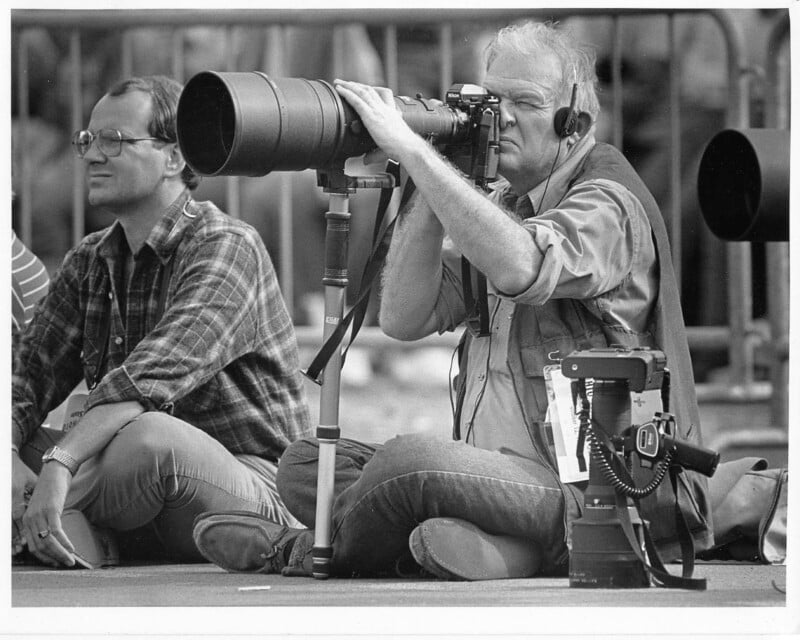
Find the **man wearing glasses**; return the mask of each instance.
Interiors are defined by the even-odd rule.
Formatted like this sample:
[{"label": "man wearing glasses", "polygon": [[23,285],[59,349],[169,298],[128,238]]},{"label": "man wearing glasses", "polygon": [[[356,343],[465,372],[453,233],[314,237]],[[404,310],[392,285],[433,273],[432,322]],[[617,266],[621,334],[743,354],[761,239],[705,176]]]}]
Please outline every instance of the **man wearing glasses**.
[{"label": "man wearing glasses", "polygon": [[[132,78],[113,87],[95,106],[87,129],[73,135],[74,150],[85,163],[89,203],[115,215],[112,226],[90,235],[70,251],[23,337],[14,361],[12,396],[12,508],[28,502],[22,518],[15,518],[21,540],[39,561],[54,566],[92,565],[83,535],[101,529],[113,531],[122,557],[200,560],[191,535],[193,519],[204,511],[235,508],[294,523],[274,489],[276,462],[287,445],[310,431],[293,326],[278,287],[277,278],[263,242],[252,227],[227,216],[210,202],[196,202],[191,196],[199,181],[184,161],[176,140],[176,108],[182,85],[165,77]],[[89,387],[76,423],[60,438],[41,427],[48,413],[64,401],[83,378]]]}]

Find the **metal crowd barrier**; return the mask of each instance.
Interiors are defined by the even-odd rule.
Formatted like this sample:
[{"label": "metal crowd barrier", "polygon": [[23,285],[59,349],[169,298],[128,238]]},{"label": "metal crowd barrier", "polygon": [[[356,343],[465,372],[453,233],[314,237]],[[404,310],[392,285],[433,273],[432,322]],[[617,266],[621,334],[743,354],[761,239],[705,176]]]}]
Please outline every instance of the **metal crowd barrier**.
[{"label": "metal crowd barrier", "polygon": [[[753,73],[744,55],[744,35],[729,10],[647,9],[611,9],[530,10],[502,9],[381,9],[368,11],[351,9],[291,10],[11,10],[11,28],[19,35],[17,57],[17,85],[13,88],[18,114],[18,142],[23,150],[29,129],[28,45],[25,31],[35,28],[59,29],[68,34],[72,131],[82,127],[81,47],[83,34],[91,30],[111,29],[121,32],[121,65],[124,77],[136,72],[127,31],[141,26],[172,29],[172,76],[184,80],[183,29],[193,26],[224,27],[226,71],[238,70],[232,42],[235,26],[262,27],[270,34],[266,73],[280,75],[285,27],[325,25],[334,30],[353,23],[382,28],[384,41],[381,55],[387,85],[396,90],[399,66],[397,29],[408,25],[438,25],[440,95],[453,83],[453,25],[491,20],[509,22],[520,18],[555,19],[584,16],[608,18],[611,22],[613,51],[611,61],[611,142],[622,147],[622,34],[626,17],[645,14],[662,16],[666,22],[670,65],[669,134],[663,145],[670,150],[670,210],[664,211],[679,281],[681,260],[680,101],[681,58],[674,24],[677,16],[709,16],[717,23],[726,45],[728,92],[725,127],[742,128],[750,126],[750,85]],[[701,400],[735,402],[772,400],[773,423],[780,426],[787,423],[788,301],[788,247],[778,243],[769,249],[769,280],[772,376],[770,384],[754,381],[754,350],[769,344],[770,337],[757,329],[753,321],[752,263],[750,243],[727,243],[727,292],[729,315],[727,326],[688,326],[690,348],[694,351],[708,350],[728,352],[732,385],[697,385]],[[282,288],[291,310],[294,302],[291,223],[292,205],[288,174],[282,174],[280,192],[280,254],[277,267]],[[788,127],[787,56],[768,55],[767,83],[776,90],[769,101],[769,126]],[[37,176],[29,158],[23,157],[18,174],[19,235],[25,243],[31,244],[31,195]],[[75,160],[72,200],[72,241],[76,244],[84,234],[85,216],[83,173]],[[358,341],[365,346],[416,348],[418,344],[405,344],[385,338],[376,327],[364,327]],[[240,215],[239,179],[228,177],[226,210],[233,216]],[[775,51],[788,37],[788,14],[776,27],[770,42]],[[342,39],[334,36],[331,54],[334,72],[342,66]],[[300,343],[317,344],[319,340],[316,329],[297,327]],[[421,341],[427,345],[455,343],[451,336]]]}]

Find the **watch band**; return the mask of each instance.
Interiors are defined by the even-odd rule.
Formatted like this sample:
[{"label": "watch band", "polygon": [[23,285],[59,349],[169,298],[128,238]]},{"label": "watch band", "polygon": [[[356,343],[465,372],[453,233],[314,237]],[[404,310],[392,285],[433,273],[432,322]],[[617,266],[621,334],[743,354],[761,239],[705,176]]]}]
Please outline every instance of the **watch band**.
[{"label": "watch band", "polygon": [[53,446],[44,453],[42,457],[42,463],[45,464],[51,461],[55,461],[58,462],[67,468],[72,476],[74,476],[78,469],[79,463],[66,451],[57,446]]}]

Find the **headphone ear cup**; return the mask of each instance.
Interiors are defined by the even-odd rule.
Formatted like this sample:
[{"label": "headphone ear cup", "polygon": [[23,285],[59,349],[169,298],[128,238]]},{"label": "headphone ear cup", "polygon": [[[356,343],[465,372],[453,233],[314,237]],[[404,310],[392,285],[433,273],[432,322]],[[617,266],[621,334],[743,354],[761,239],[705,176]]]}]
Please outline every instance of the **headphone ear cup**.
[{"label": "headphone ear cup", "polygon": [[570,137],[569,136],[576,132],[579,117],[577,112],[567,107],[561,107],[556,112],[554,118],[554,128],[557,135],[562,138]]}]

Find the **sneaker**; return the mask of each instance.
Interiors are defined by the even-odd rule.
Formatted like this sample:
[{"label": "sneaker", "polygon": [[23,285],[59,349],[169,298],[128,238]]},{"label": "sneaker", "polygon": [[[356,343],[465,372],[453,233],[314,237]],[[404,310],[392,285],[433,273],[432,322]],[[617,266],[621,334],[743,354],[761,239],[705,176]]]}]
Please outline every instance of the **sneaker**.
[{"label": "sneaker", "polygon": [[468,521],[452,518],[433,518],[425,521],[413,530],[409,538],[409,547],[414,558],[422,568],[435,576],[445,580],[487,580],[531,577],[537,572],[541,564],[542,554],[537,544],[529,540],[513,536],[488,534]]},{"label": "sneaker", "polygon": [[229,572],[276,573],[294,576],[312,576],[312,562],[313,532],[307,529],[297,529],[276,523],[257,513],[241,511],[206,513],[198,515],[194,522],[193,539],[199,551],[206,559]]},{"label": "sneaker", "polygon": [[96,527],[89,522],[81,511],[73,509],[67,509],[62,513],[61,518],[62,529],[75,548],[74,552],[76,567],[94,569],[102,567],[119,565],[119,552],[116,539],[112,531]]}]

